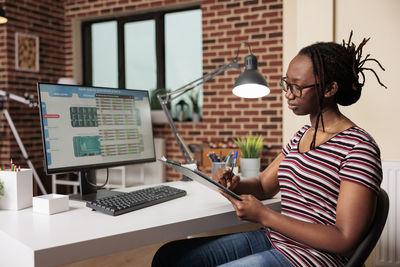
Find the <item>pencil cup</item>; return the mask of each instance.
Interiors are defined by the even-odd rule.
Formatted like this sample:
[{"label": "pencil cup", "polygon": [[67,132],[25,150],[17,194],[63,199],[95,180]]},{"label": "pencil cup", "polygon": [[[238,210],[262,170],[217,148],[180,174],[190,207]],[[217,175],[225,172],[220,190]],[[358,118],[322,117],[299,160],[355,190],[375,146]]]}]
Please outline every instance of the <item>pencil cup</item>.
[{"label": "pencil cup", "polygon": [[224,168],[225,166],[225,162],[212,162],[212,177],[216,171],[220,168]]},{"label": "pencil cup", "polygon": [[0,171],[0,180],[3,184],[3,194],[0,198],[0,209],[14,210],[18,210],[30,207],[32,206],[33,188],[32,173],[32,169],[22,169],[18,172],[9,170]]}]

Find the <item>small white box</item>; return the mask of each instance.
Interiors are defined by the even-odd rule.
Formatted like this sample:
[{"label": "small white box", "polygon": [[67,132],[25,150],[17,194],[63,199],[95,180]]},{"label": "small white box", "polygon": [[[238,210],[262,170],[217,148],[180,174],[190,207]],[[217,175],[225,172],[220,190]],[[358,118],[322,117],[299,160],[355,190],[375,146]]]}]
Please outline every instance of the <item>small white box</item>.
[{"label": "small white box", "polygon": [[32,174],[32,169],[22,169],[19,171],[14,171],[8,170],[0,171],[0,180],[3,184],[3,189],[4,195],[0,197],[0,209],[17,210],[27,208],[32,206],[33,187]]},{"label": "small white box", "polygon": [[35,197],[33,197],[33,211],[36,212],[40,213],[49,214],[49,215],[65,211],[69,209],[69,196],[67,195],[55,194],[46,194],[48,195],[43,195]]}]

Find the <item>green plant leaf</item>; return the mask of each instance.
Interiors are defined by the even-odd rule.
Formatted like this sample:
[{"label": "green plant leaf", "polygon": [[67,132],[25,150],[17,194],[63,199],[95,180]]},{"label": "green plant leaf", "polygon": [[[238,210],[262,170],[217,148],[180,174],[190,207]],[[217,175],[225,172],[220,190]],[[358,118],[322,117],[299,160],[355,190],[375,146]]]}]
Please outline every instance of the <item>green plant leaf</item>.
[{"label": "green plant leaf", "polygon": [[242,154],[242,158],[256,158],[260,157],[263,148],[263,144],[264,138],[260,135],[255,137],[251,136],[247,136],[243,138],[238,138],[234,139],[235,144],[238,146]]},{"label": "green plant leaf", "polygon": [[192,91],[190,95],[189,96],[190,99],[192,103],[193,107],[193,112],[195,113],[199,113],[200,109],[198,101],[199,97],[199,92],[197,91]]},{"label": "green plant leaf", "polygon": [[[159,94],[163,95],[164,94],[168,93],[169,91],[168,89],[160,88],[159,88],[150,92],[150,100],[151,110],[162,110],[161,104],[160,104],[158,99],[157,96]],[[170,109],[170,102],[167,103],[167,108]]]}]

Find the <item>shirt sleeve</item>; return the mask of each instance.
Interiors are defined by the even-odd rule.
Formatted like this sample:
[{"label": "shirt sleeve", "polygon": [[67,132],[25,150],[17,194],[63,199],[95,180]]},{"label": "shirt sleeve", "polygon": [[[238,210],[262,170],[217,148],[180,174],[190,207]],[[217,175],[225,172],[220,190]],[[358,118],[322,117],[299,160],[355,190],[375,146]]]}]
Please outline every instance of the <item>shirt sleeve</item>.
[{"label": "shirt sleeve", "polygon": [[378,146],[374,142],[370,141],[364,141],[356,144],[346,157],[342,164],[341,168],[339,172],[339,176],[341,180],[345,180],[353,182],[360,184],[369,188],[379,194],[380,186],[382,179],[382,169],[381,165],[380,152]]}]

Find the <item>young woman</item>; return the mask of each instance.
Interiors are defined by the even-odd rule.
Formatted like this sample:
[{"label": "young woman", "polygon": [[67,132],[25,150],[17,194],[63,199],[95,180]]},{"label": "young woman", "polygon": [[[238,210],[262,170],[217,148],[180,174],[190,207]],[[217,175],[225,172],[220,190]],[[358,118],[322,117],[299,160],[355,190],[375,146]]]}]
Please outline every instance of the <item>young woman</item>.
[{"label": "young woman", "polygon": [[[237,176],[230,177],[230,170],[220,169],[213,178],[242,196],[243,202],[222,193],[232,203],[237,215],[241,219],[262,224],[265,228],[251,232],[220,236],[175,241],[162,246],[153,258],[153,266],[344,266],[354,250],[370,226],[374,213],[382,176],[380,154],[379,148],[371,136],[339,111],[338,105],[350,105],[356,102],[360,97],[365,78],[363,71],[368,70],[372,71],[380,84],[384,86],[373,69],[364,67],[365,62],[373,61],[382,68],[378,61],[367,56],[362,60],[362,48],[369,39],[365,39],[357,48],[349,37],[349,41],[341,45],[334,43],[317,43],[304,48],[290,62],[286,75],[281,82],[289,108],[297,115],[308,115],[311,123],[302,127],[294,136],[277,157],[258,177],[242,180]],[[271,197],[280,191],[282,197],[280,214],[266,207],[258,200]]]}]

